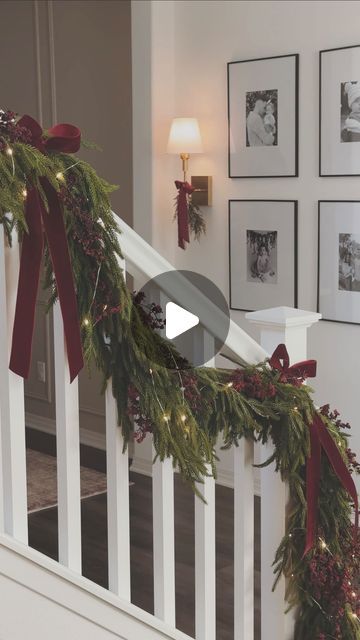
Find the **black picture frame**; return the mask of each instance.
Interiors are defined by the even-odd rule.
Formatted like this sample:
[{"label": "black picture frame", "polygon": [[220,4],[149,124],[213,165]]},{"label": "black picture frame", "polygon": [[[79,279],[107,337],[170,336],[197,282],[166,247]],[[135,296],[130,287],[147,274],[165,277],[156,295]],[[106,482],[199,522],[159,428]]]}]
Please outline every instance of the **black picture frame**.
[{"label": "black picture frame", "polygon": [[287,306],[298,307],[298,200],[280,199],[230,199],[228,202],[228,235],[229,257],[229,309],[236,311],[249,312],[257,310],[248,305],[242,306],[234,306],[232,291],[233,287],[232,276],[232,261],[231,238],[231,208],[233,203],[267,203],[271,204],[282,203],[293,205],[292,214],[293,212],[293,243],[294,247],[293,256],[293,271],[294,275],[293,284],[293,295],[292,300],[288,300],[278,304],[277,302],[273,305],[260,305],[258,309],[274,306]]},{"label": "black picture frame", "polygon": [[[323,66],[324,68],[323,57],[327,54],[331,54],[340,51],[345,51],[353,49],[359,49],[359,56],[360,54],[360,44],[356,44],[352,45],[347,45],[342,47],[338,47],[325,49],[319,51],[319,177],[360,177],[360,169],[358,173],[338,172],[324,172],[322,168],[322,160],[323,154],[322,150],[323,138],[322,134],[323,110]],[[360,142],[359,144],[359,155],[360,153]]]},{"label": "black picture frame", "polygon": [[[299,176],[299,65],[300,57],[298,53],[293,54],[287,54],[275,56],[271,56],[260,58],[254,58],[227,62],[227,106],[228,128],[228,178],[293,178]],[[230,70],[234,65],[248,64],[271,60],[275,61],[285,58],[294,58],[294,75],[295,73],[294,87],[294,159],[293,163],[294,167],[293,172],[268,175],[264,174],[263,175],[244,173],[245,174],[232,173],[231,162],[231,102],[230,95],[231,91]]]},{"label": "black picture frame", "polygon": [[[328,199],[324,200],[318,200],[318,246],[317,269],[317,305],[316,303],[317,312],[322,314],[322,321],[330,322],[340,324],[360,325],[360,312],[359,315],[359,321],[355,321],[331,318],[324,315],[324,311],[320,303],[320,285],[321,263],[321,211],[322,205],[331,204],[339,205],[348,204],[355,204],[359,205],[359,219],[360,217],[360,200],[345,200]],[[360,230],[360,221],[359,223],[359,232]],[[360,300],[360,291],[358,295]],[[350,231],[347,227],[347,232]]]}]

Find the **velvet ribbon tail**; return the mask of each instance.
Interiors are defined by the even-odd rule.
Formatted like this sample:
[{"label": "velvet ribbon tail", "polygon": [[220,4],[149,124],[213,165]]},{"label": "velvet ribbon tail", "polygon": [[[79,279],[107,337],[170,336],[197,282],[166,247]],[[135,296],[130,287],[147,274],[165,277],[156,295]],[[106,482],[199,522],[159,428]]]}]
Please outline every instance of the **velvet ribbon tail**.
[{"label": "velvet ribbon tail", "polygon": [[356,540],[358,531],[359,517],[359,506],[357,493],[354,481],[331,435],[319,415],[317,413],[310,427],[311,454],[307,464],[306,480],[307,482],[307,530],[305,551],[304,556],[312,549],[315,543],[317,524],[317,512],[320,487],[321,457],[321,449],[323,448],[334,471],[342,485],[351,497],[354,503],[355,511],[355,522],[354,535]]},{"label": "velvet ribbon tail", "polygon": [[29,374],[34,326],[36,301],[44,244],[43,231],[44,227],[53,264],[58,293],[63,318],[71,382],[76,377],[83,366],[83,359],[77,305],[71,266],[63,217],[60,204],[56,192],[47,180],[43,178],[42,185],[50,207],[48,213],[36,188],[30,188],[27,195],[25,214],[29,232],[24,235],[22,246],[19,277],[10,362],[9,366],[11,370],[22,377],[27,378]]},{"label": "velvet ribbon tail", "polygon": [[192,186],[187,182],[175,181],[175,185],[179,192],[178,194],[177,209],[178,231],[178,246],[184,250],[186,247],[185,242],[190,243],[189,230],[188,205],[187,199],[187,195],[191,194],[194,190]]}]

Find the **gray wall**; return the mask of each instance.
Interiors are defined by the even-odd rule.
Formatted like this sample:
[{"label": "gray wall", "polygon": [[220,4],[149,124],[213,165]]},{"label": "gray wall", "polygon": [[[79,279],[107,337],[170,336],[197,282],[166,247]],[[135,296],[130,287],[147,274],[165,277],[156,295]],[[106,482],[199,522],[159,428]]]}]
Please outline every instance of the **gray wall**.
[{"label": "gray wall", "polygon": [[[102,153],[82,150],[79,154],[94,165],[98,172],[120,188],[112,197],[113,209],[124,219],[132,225],[132,135],[131,40],[131,0],[0,0],[1,37],[0,42],[0,107],[10,108],[21,114],[27,113],[37,118],[46,128],[58,122],[69,122],[80,126],[84,138],[100,144]],[[26,408],[31,424],[49,428],[54,417],[54,397],[51,317],[44,317],[44,294],[39,294],[31,373],[26,385]],[[96,374],[90,379],[83,372],[80,382],[81,425],[85,431],[96,432],[103,430],[103,401],[98,392],[100,382]],[[37,361],[46,362],[46,383],[39,382],[37,374]]]}]

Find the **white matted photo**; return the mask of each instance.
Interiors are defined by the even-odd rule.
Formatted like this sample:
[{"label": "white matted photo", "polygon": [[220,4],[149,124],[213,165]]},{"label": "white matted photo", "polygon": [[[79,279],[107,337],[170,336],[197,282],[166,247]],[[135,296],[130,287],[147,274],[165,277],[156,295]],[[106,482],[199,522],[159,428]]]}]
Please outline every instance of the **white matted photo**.
[{"label": "white matted photo", "polygon": [[228,63],[228,108],[229,130],[229,177],[292,177],[298,175],[298,69],[299,55],[295,54],[261,59],[238,61]]},{"label": "white matted photo", "polygon": [[318,284],[318,310],[325,320],[360,324],[360,201],[319,201],[319,261]]},{"label": "white matted photo", "polygon": [[320,176],[345,176],[360,175],[360,45],[349,47],[320,51],[320,139],[319,170]]},{"label": "white matted photo", "polygon": [[229,200],[229,255],[230,309],[252,311],[277,306],[297,307],[297,201],[273,200]]}]

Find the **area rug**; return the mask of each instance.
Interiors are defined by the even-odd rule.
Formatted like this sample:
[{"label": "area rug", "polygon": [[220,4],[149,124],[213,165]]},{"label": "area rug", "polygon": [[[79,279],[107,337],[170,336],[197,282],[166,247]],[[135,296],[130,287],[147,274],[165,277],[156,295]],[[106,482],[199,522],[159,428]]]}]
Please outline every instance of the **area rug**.
[{"label": "area rug", "polygon": [[[52,456],[31,449],[27,449],[27,485],[28,507],[28,513],[32,513],[44,509],[57,506],[57,471],[56,458]],[[100,472],[86,467],[80,467],[81,485],[81,498],[85,498],[103,493],[107,491],[106,474]]]}]

